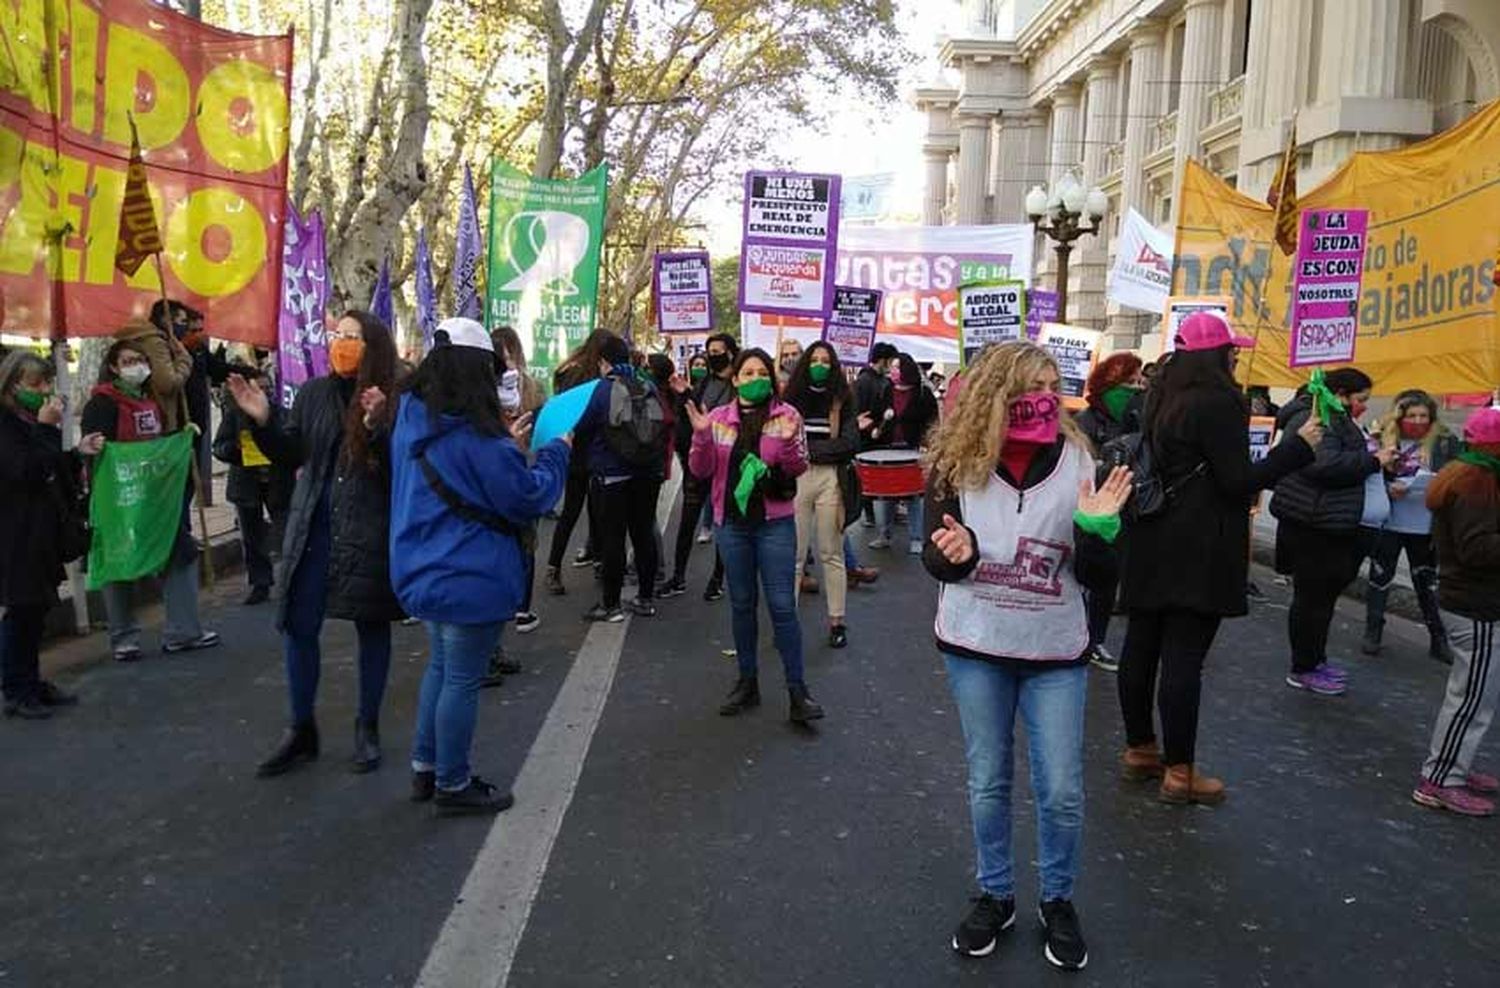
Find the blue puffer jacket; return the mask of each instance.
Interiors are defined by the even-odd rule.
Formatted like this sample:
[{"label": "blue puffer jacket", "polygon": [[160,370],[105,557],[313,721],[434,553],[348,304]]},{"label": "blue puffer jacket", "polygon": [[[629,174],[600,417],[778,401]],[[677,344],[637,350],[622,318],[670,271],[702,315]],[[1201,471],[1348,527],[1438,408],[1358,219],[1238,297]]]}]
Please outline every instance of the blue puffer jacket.
[{"label": "blue puffer jacket", "polygon": [[444,415],[433,429],[425,405],[413,394],[402,397],[391,445],[392,471],[390,551],[392,584],[406,612],[419,619],[456,624],[485,624],[512,619],[524,596],[525,564],[518,539],[455,515],[428,483],[415,454],[422,451],[440,478],[469,506],[504,517],[519,527],[532,523],[559,500],[566,479],[570,449],[561,439],[538,449],[533,467],[512,439],[483,435],[461,418]]}]

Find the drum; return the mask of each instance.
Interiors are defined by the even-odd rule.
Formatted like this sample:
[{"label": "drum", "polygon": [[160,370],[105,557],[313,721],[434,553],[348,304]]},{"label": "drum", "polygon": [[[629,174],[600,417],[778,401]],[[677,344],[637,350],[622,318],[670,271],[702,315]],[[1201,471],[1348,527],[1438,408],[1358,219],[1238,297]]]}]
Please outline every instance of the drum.
[{"label": "drum", "polygon": [[919,451],[906,449],[868,450],[856,456],[855,465],[864,497],[897,499],[923,496],[925,489],[925,477],[921,464]]}]

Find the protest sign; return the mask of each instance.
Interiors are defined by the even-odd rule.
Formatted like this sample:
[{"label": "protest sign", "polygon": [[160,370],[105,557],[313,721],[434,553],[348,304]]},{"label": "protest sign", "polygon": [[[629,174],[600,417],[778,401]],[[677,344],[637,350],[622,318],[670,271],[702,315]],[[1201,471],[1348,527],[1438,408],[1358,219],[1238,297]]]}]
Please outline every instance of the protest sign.
[{"label": "protest sign", "polygon": [[1027,310],[1026,319],[1027,337],[1035,342],[1040,337],[1044,323],[1059,321],[1059,296],[1057,292],[1033,288],[1027,290]]},{"label": "protest sign", "polygon": [[304,221],[288,202],[284,239],[281,284],[282,300],[279,312],[277,358],[279,393],[277,399],[283,408],[291,409],[297,392],[307,381],[326,374],[329,368],[325,318],[331,287],[327,272],[324,225],[321,215],[316,209]]},{"label": "protest sign", "polygon": [[1058,365],[1060,378],[1059,392],[1066,407],[1077,410],[1085,407],[1084,397],[1087,380],[1098,361],[1103,335],[1100,331],[1049,321],[1043,327],[1037,343],[1052,354]]},{"label": "protest sign", "polygon": [[960,364],[965,367],[986,346],[1021,339],[1025,336],[1026,293],[1024,283],[1017,280],[984,281],[960,285],[958,291],[958,316]]},{"label": "protest sign", "polygon": [[668,340],[668,355],[673,360],[676,372],[685,378],[689,375],[690,363],[693,356],[706,350],[707,335],[679,333],[671,336]]},{"label": "protest sign", "polygon": [[193,446],[194,434],[186,430],[158,439],[123,442],[107,442],[97,460],[92,477],[93,492],[89,502],[90,525],[93,532],[88,557],[87,584],[90,591],[112,582],[125,582],[161,572],[167,564],[178,535]]},{"label": "protest sign", "polygon": [[1275,428],[1275,417],[1252,416],[1249,420],[1249,444],[1250,458],[1251,462],[1257,462],[1266,458],[1270,451]]},{"label": "protest sign", "polygon": [[868,363],[878,326],[881,294],[879,290],[839,286],[835,288],[834,301],[822,338],[832,347],[842,364],[852,367],[861,367]]},{"label": "protest sign", "polygon": [[1121,305],[1153,313],[1161,312],[1171,293],[1173,246],[1173,235],[1157,229],[1131,207],[1122,221],[1115,262],[1109,279],[1108,298]]},{"label": "protest sign", "polygon": [[837,248],[840,193],[840,176],[828,175],[752,171],[745,175],[739,302],[742,311],[790,315],[826,315],[832,302],[835,252]]},{"label": "protest sign", "polygon": [[607,185],[606,165],[600,165],[574,180],[537,179],[498,159],[493,165],[490,196],[488,276],[486,282],[486,321],[489,326],[510,325],[516,330],[527,353],[529,369],[539,380],[549,380],[553,369],[594,330]]},{"label": "protest sign", "polygon": [[1358,323],[1358,304],[1361,293],[1368,214],[1366,209],[1305,209],[1300,217],[1301,229],[1295,261],[1289,366],[1300,367],[1326,363],[1345,363],[1353,361]]},{"label": "protest sign", "polygon": [[1227,297],[1184,297],[1172,296],[1167,299],[1162,325],[1162,352],[1167,353],[1175,349],[1176,336],[1182,321],[1192,314],[1201,311],[1212,312],[1227,318],[1231,302]]},{"label": "protest sign", "polygon": [[[0,210],[0,293],[4,332],[40,336],[106,336],[166,295],[202,311],[213,336],[269,348],[276,346],[290,121],[291,35],[258,37],[233,33],[186,17],[149,0],[9,0],[0,19],[6,52],[0,78],[0,157],[5,161],[5,198]],[[140,263],[129,276],[115,268],[133,131],[138,131],[148,188],[159,222],[165,290],[156,263]],[[142,258],[128,243],[121,253],[133,263]],[[137,199],[126,218],[140,222]]]},{"label": "protest sign", "polygon": [[658,331],[663,334],[687,332],[700,333],[711,332],[713,327],[713,306],[709,257],[706,251],[658,252],[654,258],[653,285]]}]

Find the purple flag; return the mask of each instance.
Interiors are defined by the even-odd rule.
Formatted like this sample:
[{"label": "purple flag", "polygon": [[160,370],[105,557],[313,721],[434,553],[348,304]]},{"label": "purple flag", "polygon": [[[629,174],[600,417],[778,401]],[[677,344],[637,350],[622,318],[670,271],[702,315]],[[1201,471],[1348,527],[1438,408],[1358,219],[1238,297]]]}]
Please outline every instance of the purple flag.
[{"label": "purple flag", "polygon": [[465,164],[464,184],[455,236],[454,258],[452,272],[453,296],[453,315],[485,322],[478,282],[478,275],[484,249],[477,213],[477,203],[472,174]]},{"label": "purple flag", "polygon": [[379,275],[372,294],[369,311],[395,333],[394,305],[391,282],[389,255],[383,259]]},{"label": "purple flag", "polygon": [[1056,292],[1034,288],[1028,290],[1026,321],[1028,338],[1034,342],[1040,337],[1043,322],[1058,322],[1058,310],[1059,296]]},{"label": "purple flag", "polygon": [[326,260],[325,232],[321,216],[316,210],[304,220],[288,201],[284,229],[282,301],[278,322],[278,348],[277,361],[279,384],[278,398],[283,408],[291,407],[297,391],[306,381],[329,373],[327,339],[324,321],[329,295]]},{"label": "purple flag", "polygon": [[431,257],[424,230],[419,231],[416,250],[415,271],[416,315],[422,334],[424,354],[431,348],[432,336],[438,321],[436,293],[433,279]]}]

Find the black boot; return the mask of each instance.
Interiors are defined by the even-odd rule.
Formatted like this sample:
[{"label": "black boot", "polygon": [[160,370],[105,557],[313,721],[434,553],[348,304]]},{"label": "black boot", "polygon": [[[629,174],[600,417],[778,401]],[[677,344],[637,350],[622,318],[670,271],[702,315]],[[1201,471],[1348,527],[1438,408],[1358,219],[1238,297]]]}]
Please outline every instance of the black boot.
[{"label": "black boot", "polygon": [[353,752],[350,768],[355,774],[363,774],[373,771],[379,767],[382,759],[379,743],[378,722],[370,721],[356,720]]},{"label": "black boot", "polygon": [[757,678],[741,676],[737,681],[731,692],[719,709],[721,716],[733,716],[760,704],[760,697]]},{"label": "black boot", "polygon": [[1446,665],[1452,666],[1456,656],[1445,632],[1433,632],[1430,639],[1430,657]]},{"label": "black boot", "polygon": [[545,588],[548,593],[555,596],[565,595],[567,591],[561,579],[559,567],[549,565],[546,570],[545,577]]},{"label": "black boot", "polygon": [[316,760],[319,754],[319,736],[314,722],[293,725],[285,732],[276,750],[258,766],[257,776],[264,778],[281,775],[306,762]]},{"label": "black boot", "polygon": [[1363,640],[1361,644],[1362,653],[1369,656],[1377,655],[1381,650],[1381,646],[1383,628],[1382,624],[1367,623]]},{"label": "black boot", "polygon": [[825,715],[823,708],[810,695],[805,685],[798,684],[788,687],[790,701],[789,720],[795,723],[807,723],[814,720],[822,719]]}]

